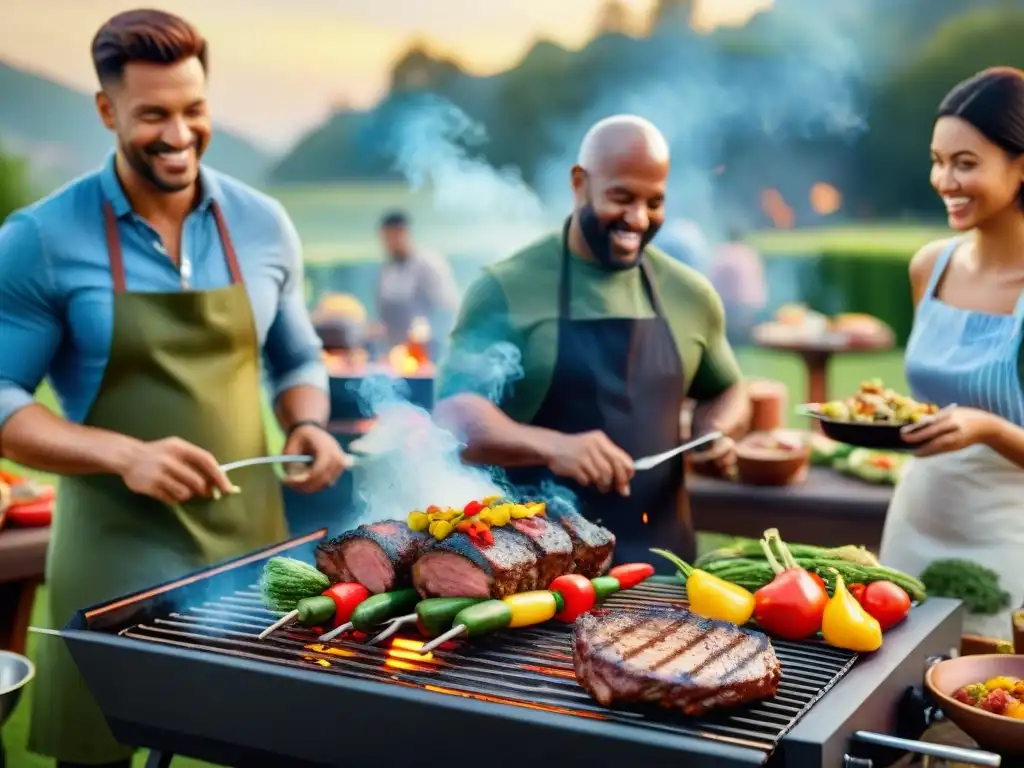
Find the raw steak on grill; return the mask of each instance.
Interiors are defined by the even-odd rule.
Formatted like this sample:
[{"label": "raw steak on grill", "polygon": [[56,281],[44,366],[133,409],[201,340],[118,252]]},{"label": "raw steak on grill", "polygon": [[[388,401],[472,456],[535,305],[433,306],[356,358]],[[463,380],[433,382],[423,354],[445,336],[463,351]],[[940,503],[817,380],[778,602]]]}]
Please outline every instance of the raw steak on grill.
[{"label": "raw steak on grill", "polygon": [[616,701],[650,702],[691,715],[699,715],[714,708],[737,705],[775,695],[781,676],[781,666],[767,637],[759,632],[743,629],[726,622],[704,619],[682,609],[651,609],[642,611],[596,610],[582,616],[575,623],[572,638],[574,662],[577,680],[600,704],[607,706]]},{"label": "raw steak on grill", "polygon": [[561,504],[550,504],[546,504],[546,513],[549,519],[560,524],[568,533],[573,545],[573,554],[574,572],[582,574],[589,579],[606,573],[611,566],[615,545],[615,536],[611,531],[588,520],[577,512]]},{"label": "raw steak on grill", "polygon": [[410,585],[412,563],[424,548],[434,540],[426,533],[411,530],[404,521],[389,520],[371,524],[365,524],[318,544],[316,548],[316,567],[334,583],[358,581],[372,593],[380,593]]},{"label": "raw steak on grill", "polygon": [[537,588],[546,589],[556,577],[572,572],[573,564],[573,545],[570,536],[563,527],[540,516],[535,516],[530,518],[512,519],[509,525],[529,540],[537,556]]},{"label": "raw steak on grill", "polygon": [[520,592],[536,589],[538,584],[538,559],[534,548],[529,539],[517,532],[504,527],[493,527],[491,531],[494,541],[493,545],[479,546],[465,533],[456,533],[430,546],[412,565],[413,584],[422,597],[459,597],[502,598]]}]

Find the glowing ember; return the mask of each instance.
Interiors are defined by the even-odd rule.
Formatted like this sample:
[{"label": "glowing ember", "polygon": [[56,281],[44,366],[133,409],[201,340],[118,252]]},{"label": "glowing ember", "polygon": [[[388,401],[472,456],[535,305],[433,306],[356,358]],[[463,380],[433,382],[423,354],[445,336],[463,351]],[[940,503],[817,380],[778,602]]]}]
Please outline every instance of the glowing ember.
[{"label": "glowing ember", "polygon": [[765,189],[761,195],[762,210],[770,217],[777,228],[784,229],[792,228],[795,223],[795,214],[792,209],[786,202],[781,193],[775,189]]},{"label": "glowing ember", "polygon": [[419,650],[425,643],[417,640],[401,638],[395,638],[387,652],[388,659],[384,662],[386,667],[407,671],[433,671],[433,668],[442,663],[441,659],[436,659],[431,651],[421,656]]},{"label": "glowing ember", "polygon": [[648,515],[646,512],[642,513],[642,521],[644,524],[648,524]]},{"label": "glowing ember", "polygon": [[397,374],[405,376],[415,374],[420,368],[420,361],[416,357],[411,354],[407,345],[401,344],[391,349],[388,355],[388,362],[391,367]]}]

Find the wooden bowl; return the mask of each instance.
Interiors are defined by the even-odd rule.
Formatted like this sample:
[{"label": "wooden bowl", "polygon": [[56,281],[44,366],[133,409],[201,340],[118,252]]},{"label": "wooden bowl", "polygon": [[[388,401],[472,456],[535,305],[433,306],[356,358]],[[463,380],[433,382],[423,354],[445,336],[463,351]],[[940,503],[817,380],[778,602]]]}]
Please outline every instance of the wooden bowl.
[{"label": "wooden bowl", "polygon": [[[795,431],[780,430],[773,432],[753,432],[736,445],[738,479],[742,483],[755,485],[780,486],[803,482],[806,478],[811,452],[809,441],[806,435]],[[793,442],[794,448],[771,448],[763,447],[764,443],[772,440],[773,435],[786,436]]]},{"label": "wooden bowl", "polygon": [[1024,679],[1024,655],[993,654],[985,655],[964,656],[939,662],[928,669],[925,676],[925,685],[938,702],[945,715],[984,749],[993,751],[1005,756],[1024,756],[1024,720],[996,715],[962,703],[952,698],[952,694],[962,686],[982,682],[1001,675]]}]

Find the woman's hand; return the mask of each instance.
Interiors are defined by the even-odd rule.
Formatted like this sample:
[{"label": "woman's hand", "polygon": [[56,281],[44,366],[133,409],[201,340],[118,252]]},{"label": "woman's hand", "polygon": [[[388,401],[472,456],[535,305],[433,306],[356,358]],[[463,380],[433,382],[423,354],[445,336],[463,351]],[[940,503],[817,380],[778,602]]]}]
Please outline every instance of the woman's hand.
[{"label": "woman's hand", "polygon": [[901,433],[904,441],[909,444],[919,446],[915,452],[917,457],[925,457],[959,450],[978,443],[986,443],[998,428],[999,418],[988,412],[971,408],[958,407],[940,414],[936,419],[925,426],[916,428],[912,425],[902,428]]}]

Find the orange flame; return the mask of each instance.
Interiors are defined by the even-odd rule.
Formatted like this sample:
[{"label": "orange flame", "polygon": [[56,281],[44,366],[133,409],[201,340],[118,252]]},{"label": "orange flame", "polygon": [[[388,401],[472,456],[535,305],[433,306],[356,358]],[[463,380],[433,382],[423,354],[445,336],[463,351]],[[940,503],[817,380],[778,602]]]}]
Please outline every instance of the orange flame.
[{"label": "orange flame", "polygon": [[644,524],[648,524],[648,515],[646,512],[642,513],[642,521]]},{"label": "orange flame", "polygon": [[418,651],[425,643],[417,640],[401,638],[394,638],[387,652],[388,659],[384,662],[386,667],[407,671],[433,671],[433,668],[442,663],[440,659],[435,658],[432,652],[422,655]]},{"label": "orange flame", "polygon": [[402,376],[415,374],[420,368],[421,362],[410,351],[408,346],[404,344],[399,344],[390,350],[388,354],[388,363],[395,372]]}]

